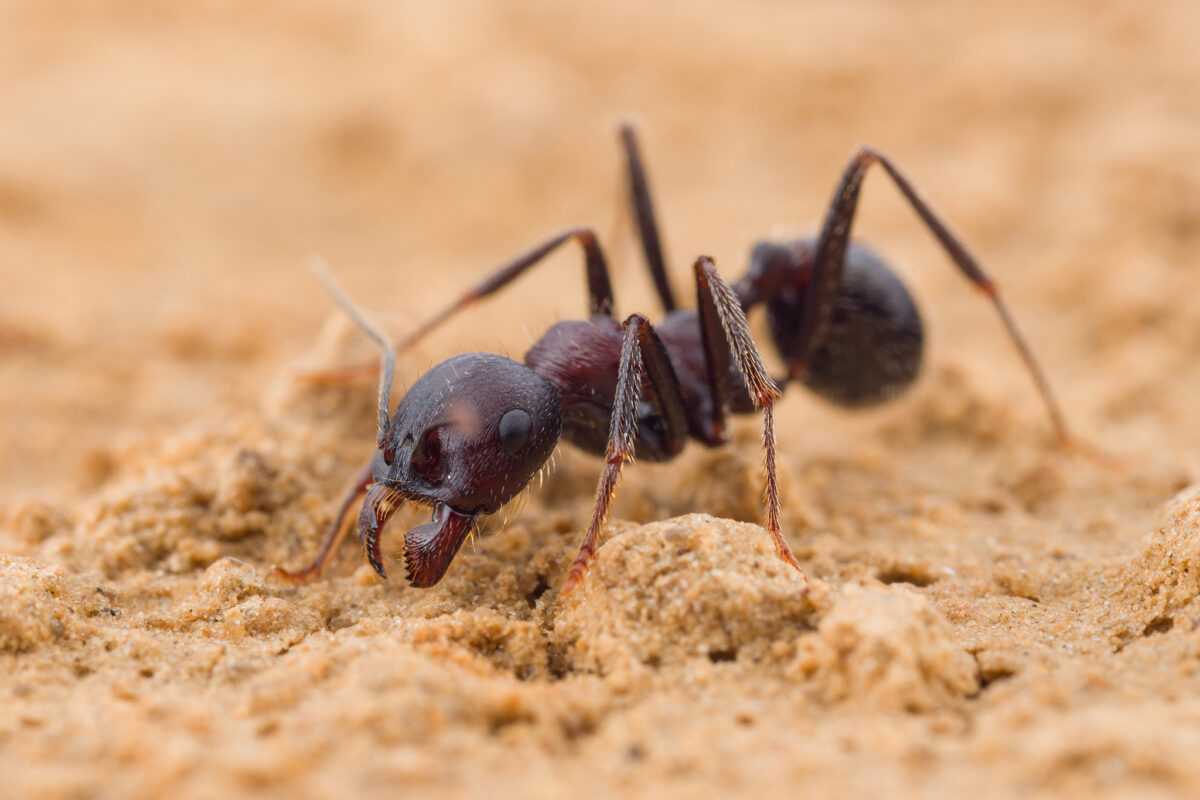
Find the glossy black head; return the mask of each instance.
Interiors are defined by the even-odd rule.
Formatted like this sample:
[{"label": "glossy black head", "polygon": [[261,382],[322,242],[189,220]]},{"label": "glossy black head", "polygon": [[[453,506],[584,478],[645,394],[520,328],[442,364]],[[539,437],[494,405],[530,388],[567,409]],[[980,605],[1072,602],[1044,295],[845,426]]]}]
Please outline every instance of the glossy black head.
[{"label": "glossy black head", "polygon": [[812,269],[813,239],[784,244],[761,243],[752,250],[750,271],[737,288],[745,306],[765,302],[770,333],[780,355],[794,373],[810,389],[830,401],[845,407],[864,407],[882,403],[904,391],[919,375],[923,352],[923,323],[909,291],[887,264],[865,245],[852,242],[847,251],[840,290],[834,303],[829,330],[806,361],[804,331]]},{"label": "glossy black head", "polygon": [[437,583],[480,514],[493,513],[521,491],[547,460],[557,443],[561,427],[559,395],[553,386],[528,368],[502,356],[475,353],[453,357],[432,368],[410,388],[393,413],[373,466],[373,485],[364,504],[359,526],[373,567],[384,575],[378,551],[378,537],[389,516],[407,500],[434,507],[433,521],[406,534],[405,560],[410,584],[423,587]]}]

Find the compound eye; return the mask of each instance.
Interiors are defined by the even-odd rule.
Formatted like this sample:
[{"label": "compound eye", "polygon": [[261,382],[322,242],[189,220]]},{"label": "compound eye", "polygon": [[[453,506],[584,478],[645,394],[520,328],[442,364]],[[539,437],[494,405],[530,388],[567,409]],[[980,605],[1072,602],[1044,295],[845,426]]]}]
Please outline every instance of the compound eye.
[{"label": "compound eye", "polygon": [[508,455],[513,455],[523,448],[528,441],[532,427],[532,420],[529,414],[521,409],[511,409],[501,417],[498,428],[499,439],[503,448]]}]

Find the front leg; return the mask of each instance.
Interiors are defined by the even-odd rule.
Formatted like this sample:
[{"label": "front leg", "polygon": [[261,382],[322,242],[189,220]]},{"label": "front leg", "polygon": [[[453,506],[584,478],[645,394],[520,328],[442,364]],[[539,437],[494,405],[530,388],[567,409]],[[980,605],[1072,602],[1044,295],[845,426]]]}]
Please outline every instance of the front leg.
[{"label": "front leg", "polygon": [[617,383],[610,422],[604,467],[599,481],[592,518],[578,553],[570,568],[561,593],[565,596],[582,580],[596,551],[599,535],[605,524],[624,464],[634,458],[638,430],[638,410],[643,379],[648,378],[655,395],[664,423],[664,448],[666,452],[679,452],[688,435],[685,409],[678,380],[666,350],[649,321],[635,313],[624,321]]}]

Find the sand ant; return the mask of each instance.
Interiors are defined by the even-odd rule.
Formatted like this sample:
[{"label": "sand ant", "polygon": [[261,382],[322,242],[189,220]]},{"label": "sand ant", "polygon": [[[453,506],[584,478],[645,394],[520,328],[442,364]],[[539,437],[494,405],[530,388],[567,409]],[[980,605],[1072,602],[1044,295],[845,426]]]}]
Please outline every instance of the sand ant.
[{"label": "sand ant", "polygon": [[[595,552],[624,463],[635,455],[654,462],[674,459],[691,437],[710,447],[726,443],[725,414],[762,412],[766,476],[766,527],[779,558],[800,569],[780,529],[772,406],[788,383],[799,383],[839,406],[858,408],[886,402],[912,384],[921,369],[924,336],[920,314],[903,283],[879,256],[850,236],[863,176],[873,163],[883,168],[965,277],[992,302],[1038,388],[1059,439],[1067,441],[1067,428],[1046,380],[993,283],[889,159],[870,148],[858,151],[845,169],[817,238],[755,244],[746,275],[730,287],[707,256],[695,260],[696,310],[679,310],[668,278],[648,182],[633,128],[620,129],[633,210],[645,259],[667,316],[656,325],[637,313],[618,323],[605,257],[594,233],[585,227],[565,231],[502,266],[410,334],[399,346],[401,352],[457,313],[504,288],[566,242],[575,242],[584,250],[590,318],[554,324],[519,362],[497,355],[471,352],[441,362],[413,384],[391,416],[389,402],[396,350],[333,283],[327,282],[339,304],[382,349],[376,453],[345,497],[313,562],[302,571],[280,573],[294,580],[317,576],[349,529],[343,522],[354,500],[366,493],[356,524],[370,565],[386,578],[378,540],[391,514],[406,501],[433,507],[432,521],[406,532],[404,556],[408,581],[415,587],[436,585],[480,516],[497,511],[526,487],[562,439],[605,458],[590,524],[562,588],[565,594],[582,579]],[[745,313],[765,304],[770,334],[788,371],[778,379],[770,378],[751,336]],[[336,382],[363,371],[360,367],[313,376]]]}]

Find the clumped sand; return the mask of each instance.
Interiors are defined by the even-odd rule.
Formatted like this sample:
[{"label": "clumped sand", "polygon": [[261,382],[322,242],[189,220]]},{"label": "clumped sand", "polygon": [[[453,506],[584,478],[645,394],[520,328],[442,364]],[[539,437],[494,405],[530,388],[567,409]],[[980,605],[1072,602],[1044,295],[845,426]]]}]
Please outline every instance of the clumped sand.
[{"label": "clumped sand", "polygon": [[[109,2],[96,7],[16,2],[1,12],[7,126],[0,133],[0,415],[0,770],[11,797],[604,796],[1170,797],[1200,794],[1200,465],[1199,369],[1200,125],[1194,3],[1078,11],[1074,4],[757,6],[673,16],[649,4],[359,8],[289,3],[231,7]],[[352,292],[400,333],[511,253],[568,224],[595,224],[610,248],[621,311],[654,309],[629,237],[609,231],[616,204],[613,121],[630,112],[641,121],[678,284],[687,258],[704,250],[734,277],[754,236],[812,228],[853,145],[870,142],[894,156],[995,273],[1060,392],[1081,446],[1060,448],[994,317],[951,270],[880,175],[868,178],[860,232],[899,265],[929,320],[930,348],[921,384],[885,410],[848,415],[792,390],[778,418],[785,529],[806,577],[778,563],[760,526],[758,423],[740,421],[730,447],[627,469],[608,536],[586,581],[566,599],[558,591],[590,512],[598,462],[562,447],[547,482],[485,528],[430,591],[378,580],[349,544],[323,580],[292,588],[270,574],[310,557],[347,481],[372,449],[373,386],[319,387],[294,380],[298,368],[352,363],[370,352],[301,269],[309,253],[324,253]],[[520,354],[548,324],[582,310],[578,256],[570,254],[401,360],[401,388],[440,357],[471,348]],[[395,517],[384,547],[392,559],[418,512]]]}]

